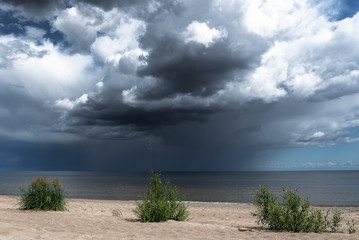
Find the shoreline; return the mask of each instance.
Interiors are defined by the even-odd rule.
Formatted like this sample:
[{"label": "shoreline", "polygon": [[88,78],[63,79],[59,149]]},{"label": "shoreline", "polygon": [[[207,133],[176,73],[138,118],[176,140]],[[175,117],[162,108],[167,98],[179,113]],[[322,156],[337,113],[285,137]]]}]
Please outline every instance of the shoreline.
[{"label": "shoreline", "polygon": [[[254,206],[254,203],[236,202],[221,202],[215,201],[217,202],[203,201],[189,201],[187,200],[182,202],[189,204],[199,204],[218,205],[250,205]],[[133,202],[142,201],[140,200],[134,200],[110,199],[89,198],[80,198],[66,197],[67,200],[85,200],[83,201],[89,200],[108,201],[116,201]],[[313,207],[324,208],[347,208],[345,207],[352,208],[359,208],[359,205],[316,205],[312,204],[309,206]],[[0,194],[0,197],[19,197],[22,195],[12,195]]]},{"label": "shoreline", "polygon": [[[25,211],[18,208],[18,201],[20,196],[0,195],[0,239],[85,239],[213,239],[320,239],[359,239],[359,233],[349,234],[345,222],[354,218],[357,226],[359,222],[359,207],[338,207],[343,213],[343,220],[340,230],[345,233],[324,233],[320,234],[312,233],[275,232],[262,229],[256,223],[256,218],[251,215],[257,208],[252,204],[244,204],[240,203],[228,204],[220,203],[216,204],[195,202],[190,202],[188,206],[189,214],[189,220],[181,222],[171,221],[156,223],[141,223],[133,212],[136,206],[135,201],[123,200],[104,200],[67,198],[66,211],[61,212],[47,211]],[[325,210],[331,207],[320,207],[320,209]]]}]

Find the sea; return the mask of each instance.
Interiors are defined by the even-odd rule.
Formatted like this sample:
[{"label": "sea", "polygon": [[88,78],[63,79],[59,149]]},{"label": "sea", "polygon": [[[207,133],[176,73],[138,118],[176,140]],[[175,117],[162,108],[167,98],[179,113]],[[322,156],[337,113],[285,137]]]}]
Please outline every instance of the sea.
[{"label": "sea", "polygon": [[[186,201],[194,202],[231,203],[253,203],[253,195],[258,188],[265,185],[274,192],[278,193],[282,187],[290,187],[297,190],[302,197],[309,197],[310,203],[317,206],[359,206],[359,171],[241,171],[239,172],[162,172],[161,180],[169,180],[171,184],[176,185],[180,196]],[[19,186],[25,185],[38,176],[42,176],[60,179],[67,197],[72,198],[114,200],[139,200],[146,190],[146,186],[149,182],[150,172],[81,172],[59,171],[0,171],[0,195],[20,195]]]}]

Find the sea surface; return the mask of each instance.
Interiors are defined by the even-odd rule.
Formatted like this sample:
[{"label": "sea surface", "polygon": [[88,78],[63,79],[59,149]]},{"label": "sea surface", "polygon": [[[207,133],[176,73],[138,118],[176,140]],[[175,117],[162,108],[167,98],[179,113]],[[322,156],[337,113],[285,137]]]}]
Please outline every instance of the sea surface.
[{"label": "sea surface", "polygon": [[[298,193],[304,197],[310,197],[310,202],[312,205],[349,206],[359,206],[359,171],[285,171],[275,172],[265,171],[257,172],[251,171],[249,172],[168,172],[162,173],[162,180],[169,179],[172,184],[177,186],[180,195],[184,195],[184,199],[188,201],[213,202],[232,202],[249,203],[253,202],[253,195],[260,185],[267,185],[273,192],[279,192],[281,187],[287,187],[298,188]],[[30,171],[18,172],[20,171],[0,171],[0,195],[20,195],[19,185],[28,184],[32,178],[39,176],[55,177],[59,178],[65,190],[67,197],[74,198],[118,200],[138,200],[140,195],[146,190],[145,185],[149,183],[150,173],[143,172],[137,173],[107,172],[54,172],[44,171],[40,172]]]}]

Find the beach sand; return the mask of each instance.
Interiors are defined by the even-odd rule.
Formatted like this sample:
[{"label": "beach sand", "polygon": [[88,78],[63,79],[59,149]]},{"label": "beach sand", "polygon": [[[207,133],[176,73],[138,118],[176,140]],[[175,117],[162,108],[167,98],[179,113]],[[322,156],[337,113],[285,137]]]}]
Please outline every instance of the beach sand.
[{"label": "beach sand", "polygon": [[[189,203],[190,220],[182,222],[169,221],[160,223],[140,223],[132,211],[135,207],[135,201],[120,201],[73,199],[68,199],[67,211],[62,212],[24,211],[18,209],[19,196],[0,196],[0,239],[83,239],[104,239],[108,240],[115,239],[309,239],[359,239],[359,233],[349,234],[345,222],[350,219],[354,219],[359,226],[359,207],[343,207],[339,208],[344,214],[341,229],[345,233],[327,233],[323,234],[307,233],[290,233],[274,232],[259,229],[255,222],[255,218],[250,214],[256,210],[255,206],[248,204],[224,204],[202,203]],[[328,209],[322,206],[323,210]]]}]

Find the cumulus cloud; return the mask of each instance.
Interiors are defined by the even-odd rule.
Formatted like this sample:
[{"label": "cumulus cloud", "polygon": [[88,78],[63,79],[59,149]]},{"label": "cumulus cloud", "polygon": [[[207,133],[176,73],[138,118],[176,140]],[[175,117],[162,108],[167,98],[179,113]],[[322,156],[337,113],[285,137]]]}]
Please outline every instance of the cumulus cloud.
[{"label": "cumulus cloud", "polygon": [[65,34],[66,40],[73,44],[72,49],[73,52],[87,52],[91,49],[102,59],[111,58],[109,57],[116,58],[116,53],[129,49],[133,49],[137,47],[137,38],[145,31],[145,24],[141,21],[127,16],[124,12],[117,9],[113,9],[107,12],[102,9],[97,8],[87,5],[80,4],[64,10],[59,14],[53,24],[54,28]]},{"label": "cumulus cloud", "polygon": [[73,109],[76,104],[82,104],[86,103],[88,99],[88,95],[87,94],[83,94],[82,96],[78,98],[74,101],[69,100],[68,98],[62,99],[60,99],[56,100],[55,105],[57,107],[60,109],[67,110],[69,110]]},{"label": "cumulus cloud", "polygon": [[[358,84],[358,78],[356,77],[357,66],[354,53],[356,46],[350,42],[357,38],[351,34],[351,29],[358,24],[358,15],[336,22],[331,22],[314,9],[308,9],[308,5],[303,2],[294,5],[294,1],[287,1],[287,7],[284,3],[285,10],[284,15],[277,13],[280,17],[285,17],[289,14],[291,18],[295,18],[296,21],[282,21],[286,27],[281,28],[270,21],[263,21],[262,31],[248,25],[248,29],[263,37],[268,37],[269,41],[275,37],[272,47],[262,56],[261,64],[245,82],[239,84],[239,92],[250,97],[254,97],[258,96],[268,101],[277,99],[289,95],[301,98],[310,98],[314,100],[332,99],[355,92],[352,87]],[[250,5],[250,7],[254,7],[255,11],[265,14],[266,10],[262,9],[270,6],[276,1],[268,1],[260,7]],[[250,10],[246,14],[248,18],[256,17]],[[268,23],[271,26],[274,24],[273,33],[271,28],[267,28]],[[267,12],[275,15],[276,10]],[[295,17],[298,10],[301,17]],[[341,61],[348,58],[354,61]],[[305,21],[300,20],[306,17]],[[291,10],[295,14],[290,14]],[[259,22],[255,24],[262,24]]]},{"label": "cumulus cloud", "polygon": [[90,17],[84,14],[83,15],[77,7],[73,7],[68,9],[63,10],[54,23],[54,27],[65,34],[67,40],[74,44],[74,51],[88,51],[89,47],[96,38],[98,29],[100,29],[101,19],[99,19],[102,15],[97,12],[101,10],[91,8],[92,11],[90,13]]},{"label": "cumulus cloud", "polygon": [[[92,59],[86,56],[78,55],[70,56],[60,53],[52,44],[48,43],[43,46],[31,46],[24,44],[29,48],[28,53],[24,47],[21,53],[14,56],[8,64],[12,64],[12,68],[2,69],[1,73],[4,78],[9,79],[12,75],[11,82],[22,86],[28,90],[35,97],[41,97],[49,100],[65,94],[67,95],[79,93],[83,90],[77,89],[78,85],[84,87],[91,85],[90,80],[94,80],[95,76],[91,76],[87,69],[92,63]],[[24,79],[32,79],[27,81]]]},{"label": "cumulus cloud", "polygon": [[209,28],[207,24],[205,23],[201,23],[197,21],[193,21],[192,23],[188,25],[185,32],[183,32],[184,37],[186,42],[194,41],[200,43],[204,44],[207,48],[208,47],[214,43],[222,38],[225,38],[227,34],[225,30],[221,29],[222,30],[218,30],[214,28]]},{"label": "cumulus cloud", "polygon": [[[287,38],[300,37],[309,33],[309,32],[317,29],[319,25],[316,25],[326,21],[325,17],[319,15],[318,8],[312,6],[306,1],[301,1],[291,0],[284,3],[280,3],[274,0],[265,1],[259,0],[244,3],[245,14],[244,15],[244,24],[248,30],[263,37],[271,39],[274,38],[281,40]],[[294,25],[300,28],[293,28]],[[314,20],[316,24],[312,24]]]}]

